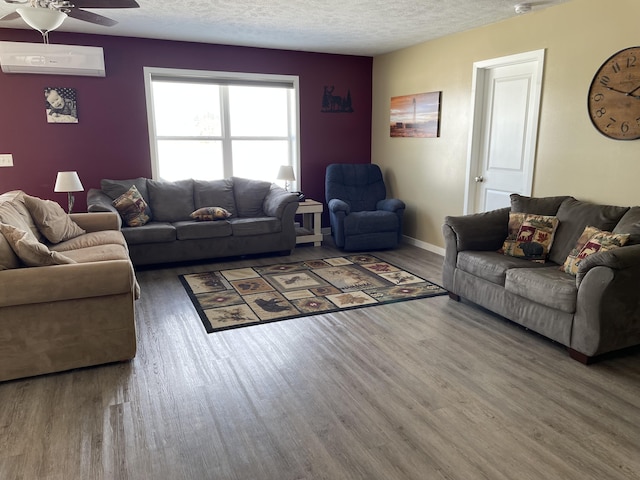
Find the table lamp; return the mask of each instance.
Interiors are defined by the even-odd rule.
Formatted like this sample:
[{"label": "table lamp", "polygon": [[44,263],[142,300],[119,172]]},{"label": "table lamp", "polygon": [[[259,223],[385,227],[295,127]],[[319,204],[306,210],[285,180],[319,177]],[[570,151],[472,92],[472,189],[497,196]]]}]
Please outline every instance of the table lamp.
[{"label": "table lamp", "polygon": [[68,196],[68,213],[71,214],[75,199],[72,193],[73,192],[83,191],[84,189],[82,184],[76,171],[65,171],[63,172],[58,172],[54,188],[54,192],[66,192]]},{"label": "table lamp", "polygon": [[285,180],[285,190],[288,191],[289,186],[289,182],[295,181],[295,177],[293,167],[289,165],[282,165],[279,169],[277,177],[278,180]]}]

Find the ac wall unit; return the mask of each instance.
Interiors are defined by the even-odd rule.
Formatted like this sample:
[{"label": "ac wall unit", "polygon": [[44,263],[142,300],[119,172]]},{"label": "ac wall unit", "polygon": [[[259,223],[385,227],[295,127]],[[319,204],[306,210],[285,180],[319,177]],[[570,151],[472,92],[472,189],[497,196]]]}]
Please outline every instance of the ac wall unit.
[{"label": "ac wall unit", "polygon": [[99,47],[78,46],[54,44],[15,42],[8,42],[0,41],[0,65],[3,73],[20,73],[106,77],[103,49]]}]

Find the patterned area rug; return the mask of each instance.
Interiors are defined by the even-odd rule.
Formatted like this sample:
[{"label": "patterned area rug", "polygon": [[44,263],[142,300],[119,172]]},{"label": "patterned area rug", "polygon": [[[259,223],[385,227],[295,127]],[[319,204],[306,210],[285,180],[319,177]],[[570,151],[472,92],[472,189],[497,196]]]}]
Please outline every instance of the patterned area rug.
[{"label": "patterned area rug", "polygon": [[220,330],[336,311],[364,307],[447,294],[443,288],[369,254],[361,254],[315,260],[205,272],[179,276],[195,306],[208,333]]}]

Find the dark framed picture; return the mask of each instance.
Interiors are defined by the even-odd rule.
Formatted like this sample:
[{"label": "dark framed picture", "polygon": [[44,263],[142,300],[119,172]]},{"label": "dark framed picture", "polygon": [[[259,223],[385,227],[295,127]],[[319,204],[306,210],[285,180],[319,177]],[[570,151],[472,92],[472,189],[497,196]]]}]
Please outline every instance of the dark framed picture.
[{"label": "dark framed picture", "polygon": [[407,137],[434,138],[440,136],[441,91],[402,96],[392,97],[390,104],[390,137]]},{"label": "dark framed picture", "polygon": [[47,123],[78,123],[77,104],[77,93],[75,88],[63,87],[48,87],[44,89]]}]

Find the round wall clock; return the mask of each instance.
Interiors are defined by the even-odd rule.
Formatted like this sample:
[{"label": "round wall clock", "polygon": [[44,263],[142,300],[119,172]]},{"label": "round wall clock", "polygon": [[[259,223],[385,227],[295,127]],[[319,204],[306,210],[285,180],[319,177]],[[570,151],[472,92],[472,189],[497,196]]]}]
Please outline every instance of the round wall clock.
[{"label": "round wall clock", "polygon": [[596,129],[609,138],[620,140],[631,140],[640,138],[640,47],[630,47],[617,52],[604,62],[595,75],[589,88],[588,101],[588,107],[589,115]]}]

